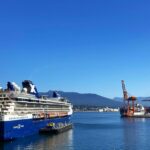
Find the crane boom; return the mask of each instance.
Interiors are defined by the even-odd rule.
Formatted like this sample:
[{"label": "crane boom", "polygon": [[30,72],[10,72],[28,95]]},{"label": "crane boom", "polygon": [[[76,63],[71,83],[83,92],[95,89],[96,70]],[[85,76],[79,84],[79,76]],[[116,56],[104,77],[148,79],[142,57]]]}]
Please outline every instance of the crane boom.
[{"label": "crane boom", "polygon": [[124,80],[122,80],[121,83],[122,83],[122,87],[124,100],[128,100],[128,95],[125,85]]}]

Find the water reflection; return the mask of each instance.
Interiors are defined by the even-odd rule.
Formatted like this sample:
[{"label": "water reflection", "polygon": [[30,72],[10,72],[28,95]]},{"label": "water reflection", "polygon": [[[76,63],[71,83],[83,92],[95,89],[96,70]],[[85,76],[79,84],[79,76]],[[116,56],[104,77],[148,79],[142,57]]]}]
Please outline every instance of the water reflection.
[{"label": "water reflection", "polygon": [[[148,142],[149,137],[148,137],[149,132],[147,131],[149,131],[149,127],[148,126],[150,123],[150,119],[146,118],[124,118],[122,119],[123,131],[123,143],[122,147],[125,149],[130,150],[134,149],[139,150],[143,148],[143,144],[144,145],[146,146]],[[146,147],[145,148],[146,150]]]},{"label": "water reflection", "polygon": [[0,148],[0,149],[9,150],[10,150],[11,147],[11,150],[43,150],[73,150],[72,143],[73,130],[69,130],[69,131],[56,135],[38,135],[38,134],[33,136],[22,138],[19,139],[14,141],[5,143],[1,143]]}]

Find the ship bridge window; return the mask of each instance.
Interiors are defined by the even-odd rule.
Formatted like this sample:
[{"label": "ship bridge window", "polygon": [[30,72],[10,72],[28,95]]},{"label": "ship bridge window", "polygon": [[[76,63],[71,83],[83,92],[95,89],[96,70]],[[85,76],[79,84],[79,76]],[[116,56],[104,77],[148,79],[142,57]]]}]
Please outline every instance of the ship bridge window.
[{"label": "ship bridge window", "polygon": [[13,98],[17,101],[21,101],[21,99],[19,98]]},{"label": "ship bridge window", "polygon": [[32,102],[32,100],[30,99],[26,100],[29,102]]}]

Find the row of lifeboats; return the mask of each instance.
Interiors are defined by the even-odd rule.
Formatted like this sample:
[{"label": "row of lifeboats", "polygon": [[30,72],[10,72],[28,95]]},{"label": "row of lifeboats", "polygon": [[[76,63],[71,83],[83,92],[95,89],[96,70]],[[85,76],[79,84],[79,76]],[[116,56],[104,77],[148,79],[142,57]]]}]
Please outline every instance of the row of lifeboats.
[{"label": "row of lifeboats", "polygon": [[67,116],[67,112],[52,112],[48,113],[40,113],[31,115],[33,116],[33,119],[38,119],[51,118],[59,117],[63,117]]}]

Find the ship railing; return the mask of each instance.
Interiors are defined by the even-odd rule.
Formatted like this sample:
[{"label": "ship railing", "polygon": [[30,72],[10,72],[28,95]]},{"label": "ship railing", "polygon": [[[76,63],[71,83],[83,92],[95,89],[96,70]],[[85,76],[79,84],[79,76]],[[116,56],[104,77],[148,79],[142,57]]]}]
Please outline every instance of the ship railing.
[{"label": "ship railing", "polygon": [[68,104],[66,99],[60,100],[57,98],[50,98],[46,99],[40,98],[36,98],[35,96],[31,96],[31,94],[19,94],[21,93],[17,94],[15,92],[11,92],[11,94],[10,92],[8,96],[10,99],[14,99],[18,101],[26,101],[33,102],[37,102],[41,103],[41,102],[45,103],[49,104],[48,103],[65,104],[67,105]]},{"label": "ship railing", "polygon": [[15,108],[14,111],[15,112],[40,112],[38,111],[47,112],[69,112],[69,109],[63,109],[65,110],[57,109],[52,110],[50,109],[39,109],[41,108],[35,109],[31,109],[21,108],[17,109],[19,108]]},{"label": "ship railing", "polygon": [[71,104],[67,103],[68,104],[64,103],[55,103],[57,102],[53,103],[44,101],[42,101],[38,102],[40,101],[28,100],[23,99],[19,100],[21,99],[16,99],[15,101],[20,103],[24,103],[37,104],[51,105],[57,105],[64,106],[68,106]]},{"label": "ship railing", "polygon": [[27,109],[23,108],[25,109],[15,109],[14,112],[18,112],[16,111],[21,112],[37,112],[41,111],[46,112],[54,112],[56,111],[61,112],[65,112],[63,111],[68,112],[69,112],[69,109],[59,110],[61,109],[50,110],[52,109],[43,109],[45,110],[39,109]]}]

